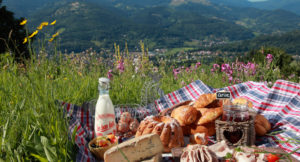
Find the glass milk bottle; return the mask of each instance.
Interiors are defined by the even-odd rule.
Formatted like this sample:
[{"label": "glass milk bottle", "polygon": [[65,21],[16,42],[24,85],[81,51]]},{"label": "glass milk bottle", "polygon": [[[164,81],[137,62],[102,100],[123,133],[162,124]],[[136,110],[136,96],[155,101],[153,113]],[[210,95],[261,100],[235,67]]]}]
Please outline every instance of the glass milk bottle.
[{"label": "glass milk bottle", "polygon": [[99,92],[99,97],[96,104],[95,111],[95,124],[94,129],[97,137],[98,136],[104,136],[110,134],[116,134],[116,129],[115,116],[114,107],[110,98],[109,93],[109,79],[107,78],[102,78],[104,77],[100,78],[99,79],[99,87],[98,85]]}]

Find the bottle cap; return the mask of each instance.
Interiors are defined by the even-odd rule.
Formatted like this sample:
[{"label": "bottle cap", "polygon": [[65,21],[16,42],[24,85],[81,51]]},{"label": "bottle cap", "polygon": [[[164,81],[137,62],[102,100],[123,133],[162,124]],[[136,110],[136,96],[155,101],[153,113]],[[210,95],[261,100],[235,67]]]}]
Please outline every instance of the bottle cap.
[{"label": "bottle cap", "polygon": [[99,91],[100,89],[104,89],[108,90],[110,88],[109,84],[110,80],[109,79],[105,77],[101,77],[100,79],[99,77]]}]

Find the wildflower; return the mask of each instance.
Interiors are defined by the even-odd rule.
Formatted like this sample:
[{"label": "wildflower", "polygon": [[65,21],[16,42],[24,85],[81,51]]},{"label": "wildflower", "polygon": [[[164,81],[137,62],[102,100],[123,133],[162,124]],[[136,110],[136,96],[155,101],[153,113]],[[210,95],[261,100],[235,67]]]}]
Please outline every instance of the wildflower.
[{"label": "wildflower", "polygon": [[25,36],[23,43],[24,44],[28,42],[28,38],[26,37]]},{"label": "wildflower", "polygon": [[197,62],[195,66],[196,70],[200,65],[201,67],[201,62]]},{"label": "wildflower", "polygon": [[213,64],[213,68],[215,69],[220,68],[220,65],[218,64]]},{"label": "wildflower", "polygon": [[113,79],[112,70],[111,68],[107,73],[107,78],[111,80]]},{"label": "wildflower", "polygon": [[117,70],[118,68],[119,72],[122,72],[120,73],[124,72],[125,68],[124,67],[124,63],[121,59],[119,62],[118,60]]},{"label": "wildflower", "polygon": [[48,26],[49,23],[47,22],[43,22],[39,25],[46,26]]},{"label": "wildflower", "polygon": [[38,30],[34,31],[29,37],[30,38],[34,37],[36,34],[37,36]]},{"label": "wildflower", "polygon": [[135,66],[135,72],[136,74],[139,70],[139,67],[137,66]]},{"label": "wildflower", "polygon": [[38,30],[42,30],[44,26],[48,26],[48,22],[42,22],[37,28]]},{"label": "wildflower", "polygon": [[223,72],[230,68],[230,65],[228,64],[222,64],[221,69],[222,73]]},{"label": "wildflower", "polygon": [[187,73],[191,72],[191,70],[188,66],[185,70]]},{"label": "wildflower", "polygon": [[177,69],[173,69],[174,78],[177,79],[177,74],[181,73],[180,72],[180,69],[179,68]]},{"label": "wildflower", "polygon": [[228,77],[229,83],[231,83],[233,79],[233,77],[231,75]]},{"label": "wildflower", "polygon": [[273,58],[273,55],[271,54],[267,54],[266,58],[269,63],[272,62]]},{"label": "wildflower", "polygon": [[23,26],[24,25],[27,23],[27,19],[25,19],[19,24]]},{"label": "wildflower", "polygon": [[49,24],[51,25],[55,25],[56,24],[56,20],[54,20],[54,21]]},{"label": "wildflower", "polygon": [[43,26],[40,24],[37,28],[38,30],[42,30]]},{"label": "wildflower", "polygon": [[59,34],[59,32],[57,32],[51,36],[53,37],[51,38],[54,38],[58,36]]},{"label": "wildflower", "polygon": [[50,42],[52,42],[54,40],[53,36],[49,41]]}]

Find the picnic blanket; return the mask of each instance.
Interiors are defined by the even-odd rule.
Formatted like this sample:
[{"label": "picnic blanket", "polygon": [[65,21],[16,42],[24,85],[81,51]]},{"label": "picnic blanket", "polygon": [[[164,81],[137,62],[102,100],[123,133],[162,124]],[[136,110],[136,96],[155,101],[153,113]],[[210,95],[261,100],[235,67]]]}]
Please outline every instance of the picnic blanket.
[{"label": "picnic blanket", "polygon": [[[137,108],[119,107],[115,108],[116,116],[118,119],[123,111],[128,111],[135,115],[140,120],[149,115],[154,115],[175,104],[188,100],[196,100],[201,94],[208,93],[213,93],[221,90],[225,90],[231,93],[232,98],[244,97],[253,102],[253,108],[259,113],[264,115],[270,122],[272,125],[272,132],[280,132],[271,136],[266,136],[257,140],[256,145],[270,147],[279,147],[289,153],[293,152],[292,156],[298,160],[300,160],[300,150],[296,151],[295,150],[300,148],[299,144],[300,138],[300,84],[295,83],[283,80],[279,80],[275,82],[272,88],[267,87],[263,82],[254,82],[250,81],[218,89],[215,89],[206,85],[202,81],[198,80],[178,90],[170,93],[156,100],[155,103],[142,107]],[[79,149],[77,154],[76,161],[96,161],[92,154],[88,149],[88,142],[95,137],[93,129],[94,119],[90,108],[85,108],[95,105],[79,106],[63,102],[62,105],[69,119],[69,133],[71,136],[75,132],[75,142]],[[293,139],[298,140],[298,142],[292,141],[290,140]]]}]

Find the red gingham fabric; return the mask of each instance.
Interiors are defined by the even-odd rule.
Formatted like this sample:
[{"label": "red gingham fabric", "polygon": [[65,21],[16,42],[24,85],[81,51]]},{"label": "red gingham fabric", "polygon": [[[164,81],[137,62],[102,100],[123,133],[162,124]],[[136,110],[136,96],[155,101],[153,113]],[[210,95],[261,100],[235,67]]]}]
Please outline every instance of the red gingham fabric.
[{"label": "red gingham fabric", "polygon": [[[272,125],[273,131],[279,131],[281,132],[273,136],[267,136],[257,139],[256,145],[270,147],[280,147],[289,153],[299,148],[300,148],[299,143],[287,142],[290,139],[300,140],[300,84],[295,83],[283,80],[279,80],[275,82],[272,88],[268,88],[264,83],[253,82],[251,81],[226,87],[219,89],[214,89],[206,85],[201,81],[198,80],[178,90],[168,94],[155,101],[156,102],[147,106],[135,109],[127,108],[115,108],[116,115],[118,120],[121,113],[125,111],[129,111],[140,120],[149,115],[154,115],[163,110],[175,104],[188,100],[196,100],[201,94],[208,93],[212,93],[221,90],[229,90],[233,98],[244,97],[253,102],[253,107],[258,113],[262,114],[269,120]],[[96,161],[92,154],[89,151],[87,145],[90,140],[94,138],[93,127],[94,120],[90,112],[91,108],[81,107],[66,103],[62,103],[67,113],[66,114],[70,119],[69,133],[71,136],[73,132],[76,131],[75,142],[79,149],[76,159],[78,161]],[[297,160],[300,160],[300,150],[292,154]],[[173,161],[170,159],[163,159],[166,161]]]}]

